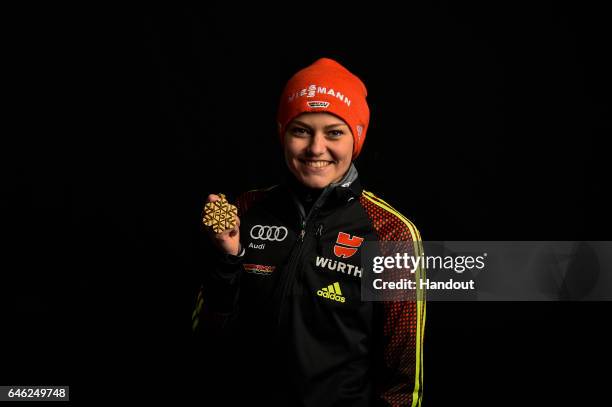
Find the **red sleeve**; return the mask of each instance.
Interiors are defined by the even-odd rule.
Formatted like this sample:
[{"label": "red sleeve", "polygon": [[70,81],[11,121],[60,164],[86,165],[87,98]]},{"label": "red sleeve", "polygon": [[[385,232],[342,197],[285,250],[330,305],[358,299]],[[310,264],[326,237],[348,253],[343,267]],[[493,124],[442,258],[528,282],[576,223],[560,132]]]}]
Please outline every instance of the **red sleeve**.
[{"label": "red sleeve", "polygon": [[[380,347],[374,351],[380,360],[376,364],[378,370],[376,374],[378,379],[376,392],[378,404],[390,406],[420,406],[423,392],[423,347],[425,316],[425,293],[420,290],[411,291],[407,299],[405,291],[401,301],[385,301],[376,303],[378,319],[376,327],[379,336],[374,342]],[[423,254],[421,239],[417,228],[407,219],[385,202],[369,192],[364,191],[361,201],[372,222],[380,243],[381,255],[385,256],[400,252],[404,252],[418,256]],[[412,276],[415,282],[420,278],[424,278],[424,270],[418,268]],[[398,242],[390,244],[384,242]]]}]

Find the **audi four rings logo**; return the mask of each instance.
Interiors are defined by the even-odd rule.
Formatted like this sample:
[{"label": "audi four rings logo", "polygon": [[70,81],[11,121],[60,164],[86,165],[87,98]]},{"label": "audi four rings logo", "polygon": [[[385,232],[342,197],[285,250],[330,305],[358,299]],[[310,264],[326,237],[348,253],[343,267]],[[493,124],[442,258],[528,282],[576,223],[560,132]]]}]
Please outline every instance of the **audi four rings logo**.
[{"label": "audi four rings logo", "polygon": [[282,241],[288,236],[288,231],[286,227],[282,226],[255,225],[251,228],[250,233],[251,238],[255,239],[273,241]]}]

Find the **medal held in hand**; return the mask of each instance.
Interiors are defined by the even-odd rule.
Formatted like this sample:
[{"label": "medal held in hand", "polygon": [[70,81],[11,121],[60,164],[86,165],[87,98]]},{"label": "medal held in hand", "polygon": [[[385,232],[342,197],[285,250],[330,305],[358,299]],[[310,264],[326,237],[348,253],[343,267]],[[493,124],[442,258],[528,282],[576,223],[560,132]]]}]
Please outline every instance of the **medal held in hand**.
[{"label": "medal held in hand", "polygon": [[228,229],[232,229],[236,226],[237,212],[237,208],[228,202],[224,194],[218,194],[221,199],[214,202],[205,203],[203,222],[205,226],[211,227],[215,233],[220,233]]}]

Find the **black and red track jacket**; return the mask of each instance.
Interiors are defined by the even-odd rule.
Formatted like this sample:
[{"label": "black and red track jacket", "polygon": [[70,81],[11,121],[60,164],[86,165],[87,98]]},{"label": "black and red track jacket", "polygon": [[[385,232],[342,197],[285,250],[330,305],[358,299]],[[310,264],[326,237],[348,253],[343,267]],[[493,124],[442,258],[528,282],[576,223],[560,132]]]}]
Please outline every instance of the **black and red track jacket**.
[{"label": "black and red track jacket", "polygon": [[325,188],[309,206],[308,197],[295,179],[267,189],[250,191],[241,195],[236,202],[240,219],[241,256],[220,255],[202,275],[202,287],[197,297],[193,326],[199,337],[214,336],[225,346],[217,351],[226,353],[222,357],[228,379],[236,382],[226,400],[259,400],[267,405],[334,406],[363,406],[384,405],[419,406],[422,398],[422,365],[425,304],[423,300],[375,302],[361,300],[361,280],[364,270],[359,252],[364,242],[402,241],[406,251],[417,253],[421,246],[419,233],[413,224],[385,202],[363,188],[352,165],[342,180]]}]

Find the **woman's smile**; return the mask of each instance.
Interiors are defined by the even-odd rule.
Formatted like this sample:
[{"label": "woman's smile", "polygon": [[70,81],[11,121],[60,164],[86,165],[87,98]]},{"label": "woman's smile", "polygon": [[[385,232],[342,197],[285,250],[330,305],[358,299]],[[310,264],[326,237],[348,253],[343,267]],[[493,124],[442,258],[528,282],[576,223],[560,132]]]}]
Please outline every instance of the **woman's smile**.
[{"label": "woman's smile", "polygon": [[316,160],[300,159],[299,161],[306,167],[309,169],[318,170],[324,169],[328,167],[333,164],[333,161],[321,160]]}]

